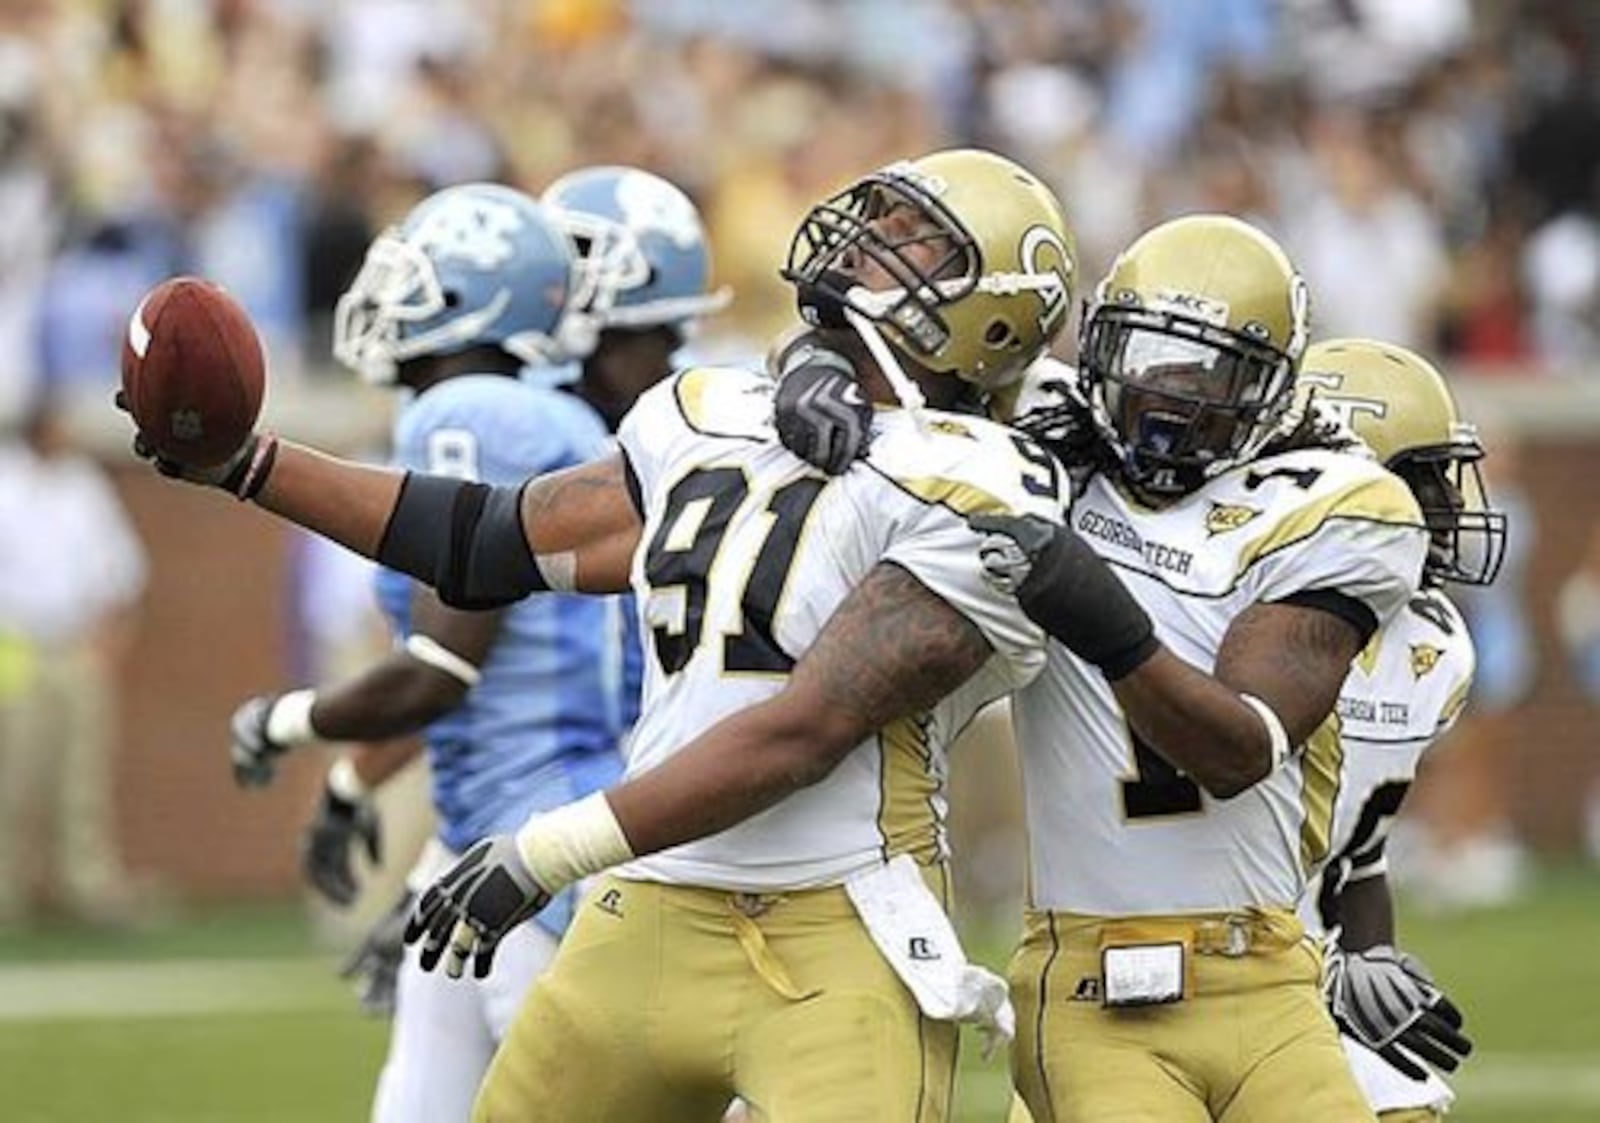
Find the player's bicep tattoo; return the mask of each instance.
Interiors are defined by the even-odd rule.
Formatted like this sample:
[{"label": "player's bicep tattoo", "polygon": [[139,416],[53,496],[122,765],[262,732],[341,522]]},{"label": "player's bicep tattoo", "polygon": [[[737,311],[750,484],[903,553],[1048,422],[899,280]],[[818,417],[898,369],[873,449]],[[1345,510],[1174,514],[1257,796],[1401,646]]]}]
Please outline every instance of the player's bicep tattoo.
[{"label": "player's bicep tattoo", "polygon": [[827,705],[840,708],[856,716],[866,728],[877,729],[901,717],[926,710],[966,681],[994,652],[979,628],[899,565],[880,562],[842,602],[794,672],[813,677]]},{"label": "player's bicep tattoo", "polygon": [[1271,705],[1294,740],[1308,736],[1330,712],[1362,642],[1355,625],[1323,609],[1287,604],[1256,604],[1236,617],[1225,635],[1215,665],[1215,677],[1235,689],[1258,696]]},{"label": "player's bicep tattoo", "polygon": [[615,455],[536,477],[525,486],[520,504],[523,524],[531,546],[536,553],[571,551],[599,544],[613,535],[639,527],[638,515],[628,490],[622,456]]}]

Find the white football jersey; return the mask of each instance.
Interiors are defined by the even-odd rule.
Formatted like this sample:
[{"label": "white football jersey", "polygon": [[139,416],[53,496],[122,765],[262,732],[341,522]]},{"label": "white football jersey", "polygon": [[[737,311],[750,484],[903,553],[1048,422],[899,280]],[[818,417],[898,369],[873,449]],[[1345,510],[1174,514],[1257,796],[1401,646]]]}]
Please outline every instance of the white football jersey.
[{"label": "white football jersey", "polygon": [[[1051,642],[1047,669],[1013,701],[1029,825],[1031,902],[1035,907],[1097,915],[1151,915],[1257,906],[1292,907],[1330,849],[1333,813],[1342,773],[1337,715],[1332,715],[1290,762],[1231,801],[1216,800],[1133,737],[1108,683],[1098,670]],[[1417,590],[1427,539],[1415,501],[1403,482],[1368,458],[1322,450],[1301,450],[1261,459],[1222,474],[1193,493],[1159,510],[1142,507],[1103,473],[1092,478],[1070,509],[1071,524],[1112,566],[1153,619],[1158,637],[1176,656],[1209,673],[1230,622],[1251,605],[1333,590],[1368,605],[1381,627]]]},{"label": "white football jersey", "polygon": [[1343,747],[1343,777],[1336,804],[1330,858],[1309,885],[1300,912],[1309,932],[1320,935],[1332,925],[1337,894],[1346,882],[1384,871],[1384,849],[1391,825],[1428,747],[1453,725],[1467,699],[1475,668],[1475,651],[1466,625],[1453,603],[1439,590],[1427,590],[1416,597],[1384,628],[1376,634],[1354,664],[1337,703]]},{"label": "white football jersey", "polygon": [[646,520],[632,575],[646,652],[643,709],[631,739],[629,774],[660,764],[717,721],[779,692],[788,671],[853,587],[881,560],[898,564],[982,629],[995,654],[975,676],[930,712],[894,725],[860,745],[826,779],[720,834],[632,862],[618,872],[627,877],[759,892],[834,884],[899,852],[927,859],[944,854],[946,748],[984,704],[1027,683],[1044,664],[1044,636],[1013,600],[987,586],[978,557],[981,538],[964,521],[970,512],[1034,513],[1059,522],[1064,478],[1053,461],[1028,440],[984,419],[925,411],[920,425],[904,410],[879,411],[870,456],[839,477],[827,478],[778,445],[771,424],[773,382],[761,375],[727,368],[692,368],[643,396],[620,428],[620,442],[638,482]]}]

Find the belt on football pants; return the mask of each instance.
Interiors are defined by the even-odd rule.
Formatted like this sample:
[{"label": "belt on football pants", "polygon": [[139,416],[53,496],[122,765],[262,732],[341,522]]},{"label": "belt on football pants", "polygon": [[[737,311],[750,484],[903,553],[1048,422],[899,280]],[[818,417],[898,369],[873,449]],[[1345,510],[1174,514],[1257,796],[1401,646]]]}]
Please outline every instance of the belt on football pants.
[{"label": "belt on football pants", "polygon": [[1108,945],[1130,945],[1181,942],[1190,946],[1195,954],[1233,958],[1254,954],[1270,954],[1289,950],[1306,938],[1303,925],[1291,910],[1253,907],[1229,912],[1164,916],[1112,917],[1029,910],[1028,926],[1031,930],[1036,923],[1049,926],[1053,918],[1055,936],[1065,948],[1079,947],[1095,950]]}]

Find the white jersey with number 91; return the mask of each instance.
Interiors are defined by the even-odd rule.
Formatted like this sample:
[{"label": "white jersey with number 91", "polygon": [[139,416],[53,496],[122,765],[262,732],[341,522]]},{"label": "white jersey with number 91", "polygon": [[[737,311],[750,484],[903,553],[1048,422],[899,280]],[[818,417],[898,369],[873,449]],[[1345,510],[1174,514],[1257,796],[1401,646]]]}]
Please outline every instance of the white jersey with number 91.
[{"label": "white jersey with number 91", "polygon": [[980,672],[930,711],[888,727],[853,751],[826,779],[726,832],[630,863],[618,872],[627,877],[753,892],[834,884],[899,852],[927,861],[944,855],[946,748],[981,706],[1027,683],[1044,664],[1043,636],[1013,600],[986,585],[979,559],[980,538],[964,521],[971,512],[1033,513],[1059,521],[1064,481],[1054,462],[1027,439],[983,419],[923,410],[921,422],[902,409],[879,412],[870,456],[839,477],[826,478],[778,445],[771,424],[773,382],[758,373],[697,367],[664,382],[642,397],[621,427],[619,440],[639,486],[646,523],[632,573],[647,654],[643,707],[629,750],[630,775],[658,765],[718,720],[774,695],[845,596],[879,561],[897,564],[979,627],[995,651]]}]

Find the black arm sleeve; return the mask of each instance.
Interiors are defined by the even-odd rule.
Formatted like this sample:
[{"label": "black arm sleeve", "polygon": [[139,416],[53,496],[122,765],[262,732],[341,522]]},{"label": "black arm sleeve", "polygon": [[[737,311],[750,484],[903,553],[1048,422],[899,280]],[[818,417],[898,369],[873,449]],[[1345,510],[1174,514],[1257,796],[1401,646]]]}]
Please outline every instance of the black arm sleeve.
[{"label": "black arm sleeve", "polygon": [[1025,613],[1072,652],[1101,669],[1107,680],[1113,682],[1138,668],[1160,648],[1149,616],[1101,557],[1067,526],[1057,528],[1049,545],[1040,553],[1016,595]]},{"label": "black arm sleeve", "polygon": [[520,516],[521,487],[498,487],[409,472],[377,550],[376,561],[433,587],[447,606],[465,610],[498,608],[515,602],[529,594],[548,588],[527,544]]}]

